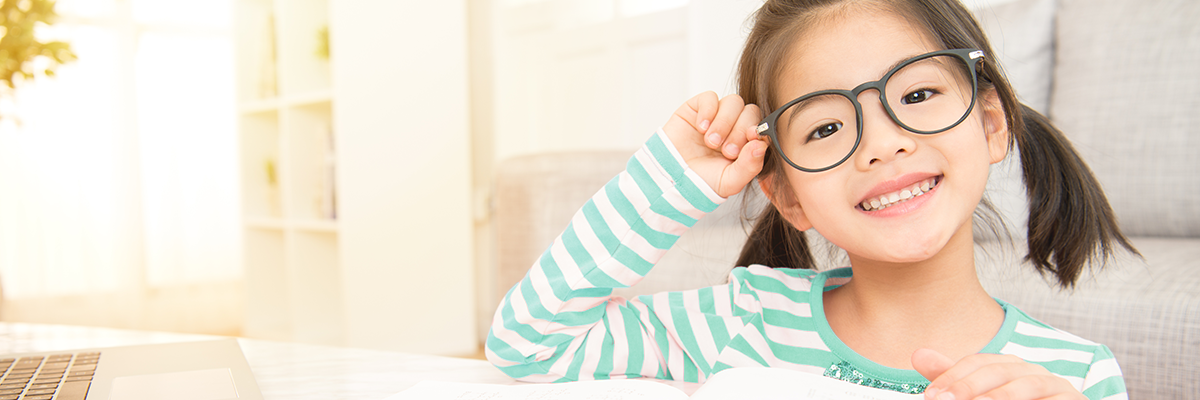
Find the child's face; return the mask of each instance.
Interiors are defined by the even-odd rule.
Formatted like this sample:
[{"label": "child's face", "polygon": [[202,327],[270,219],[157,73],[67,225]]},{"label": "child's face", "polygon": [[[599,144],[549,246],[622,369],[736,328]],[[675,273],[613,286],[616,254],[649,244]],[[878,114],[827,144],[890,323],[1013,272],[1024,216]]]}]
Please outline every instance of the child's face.
[{"label": "child's face", "polygon": [[[847,251],[852,259],[907,263],[925,260],[941,252],[954,235],[970,235],[972,214],[981,199],[991,163],[1000,161],[1006,155],[1007,131],[1003,113],[994,92],[980,92],[975,110],[965,121],[948,131],[928,136],[909,132],[891,120],[880,102],[878,92],[870,89],[858,96],[863,108],[862,142],[848,161],[833,169],[817,173],[808,173],[785,167],[794,202],[783,196],[771,196],[786,218],[801,230],[813,227],[827,239]],[[808,93],[826,89],[852,89],[862,83],[880,79],[895,63],[918,55],[942,49],[904,19],[884,12],[857,10],[807,29],[791,47],[784,71],[776,82],[777,102],[785,102]],[[928,192],[879,210],[867,211],[860,204],[930,182],[937,182]]]}]

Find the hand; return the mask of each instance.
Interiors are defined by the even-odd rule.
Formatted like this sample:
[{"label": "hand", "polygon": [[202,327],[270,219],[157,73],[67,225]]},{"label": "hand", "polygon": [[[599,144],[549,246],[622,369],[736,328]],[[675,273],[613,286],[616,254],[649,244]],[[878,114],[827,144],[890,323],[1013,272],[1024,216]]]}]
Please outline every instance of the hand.
[{"label": "hand", "polygon": [[912,364],[916,370],[932,382],[925,391],[925,400],[976,399],[1009,400],[1018,399],[1087,399],[1078,391],[1066,380],[1051,373],[1042,366],[1027,362],[1015,356],[992,354],[976,354],[965,357],[956,363],[934,350],[922,349],[915,352],[912,357]]},{"label": "hand", "polygon": [[663,129],[690,168],[694,171],[721,197],[728,197],[741,191],[762,169],[763,157],[767,149],[767,141],[759,138],[756,128],[761,117],[759,108],[752,104],[746,105],[739,95],[730,95],[720,100],[712,91],[697,95],[679,107],[665,125]]}]

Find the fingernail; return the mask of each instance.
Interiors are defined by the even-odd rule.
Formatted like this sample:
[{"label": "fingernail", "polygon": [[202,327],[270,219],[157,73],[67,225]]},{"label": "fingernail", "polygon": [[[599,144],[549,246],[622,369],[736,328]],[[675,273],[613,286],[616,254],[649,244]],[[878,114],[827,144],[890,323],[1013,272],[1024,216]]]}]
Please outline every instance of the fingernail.
[{"label": "fingernail", "polygon": [[925,398],[928,399],[932,400],[936,400],[936,396],[940,391],[940,389],[934,388],[927,388],[924,393],[925,393]]},{"label": "fingernail", "polygon": [[711,122],[707,120],[703,120],[699,125],[699,129],[702,131],[706,131],[709,127]]},{"label": "fingernail", "polygon": [[755,149],[752,153],[754,157],[759,158],[763,157],[765,155],[766,151],[766,147],[762,147]]},{"label": "fingernail", "polygon": [[707,140],[711,145],[716,146],[720,144],[720,138],[718,134],[716,133],[711,133],[707,136]]},{"label": "fingernail", "polygon": [[735,155],[738,154],[738,149],[736,145],[732,144],[729,144],[725,146],[725,152],[731,154]]},{"label": "fingernail", "polygon": [[945,392],[938,394],[936,398],[938,400],[955,400],[955,397],[953,393],[949,392]]}]

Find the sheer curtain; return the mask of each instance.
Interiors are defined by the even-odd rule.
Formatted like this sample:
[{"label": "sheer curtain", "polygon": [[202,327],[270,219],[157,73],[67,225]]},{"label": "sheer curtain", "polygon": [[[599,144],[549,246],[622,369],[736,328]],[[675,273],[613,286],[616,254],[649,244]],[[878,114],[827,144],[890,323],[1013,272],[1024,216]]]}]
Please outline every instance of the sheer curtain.
[{"label": "sheer curtain", "polygon": [[0,103],[0,283],[4,289],[0,320],[99,325],[132,328],[238,334],[242,321],[242,301],[234,107],[230,1],[146,0],[58,0],[59,21],[38,36],[68,41],[80,59],[60,68],[55,78],[40,77]]}]

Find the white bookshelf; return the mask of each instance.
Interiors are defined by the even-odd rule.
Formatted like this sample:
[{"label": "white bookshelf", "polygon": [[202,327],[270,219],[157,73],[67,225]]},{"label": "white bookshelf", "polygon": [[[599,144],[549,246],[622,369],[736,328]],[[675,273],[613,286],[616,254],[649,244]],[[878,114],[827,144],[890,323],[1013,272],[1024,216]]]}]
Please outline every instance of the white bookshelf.
[{"label": "white bookshelf", "polygon": [[[475,334],[473,236],[466,61],[466,1],[402,2],[391,0],[235,0],[236,49],[245,242],[246,318],[243,334],[250,337],[450,355],[474,354],[478,349]],[[329,32],[329,60],[317,56],[322,28]]]},{"label": "white bookshelf", "polygon": [[247,291],[244,336],[327,344],[344,343],[342,287],[339,260],[339,226],[336,213],[336,200],[333,107],[330,60],[320,55],[321,31],[328,28],[328,0],[235,0],[235,35],[239,132],[241,152],[245,269]]}]

